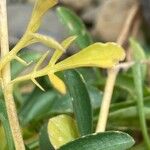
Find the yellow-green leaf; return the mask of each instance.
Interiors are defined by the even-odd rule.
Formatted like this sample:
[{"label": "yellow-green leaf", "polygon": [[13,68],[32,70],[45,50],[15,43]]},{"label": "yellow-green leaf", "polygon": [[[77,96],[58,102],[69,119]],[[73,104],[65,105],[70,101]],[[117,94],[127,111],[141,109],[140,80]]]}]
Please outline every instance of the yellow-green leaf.
[{"label": "yellow-green leaf", "polygon": [[56,89],[62,94],[66,94],[66,87],[63,81],[55,75],[53,74],[48,74],[50,80],[55,89]]},{"label": "yellow-green leaf", "polygon": [[[65,50],[68,49],[68,48],[75,39],[76,41],[77,36],[71,36],[69,37],[62,42],[61,44],[62,46]],[[55,51],[51,59],[49,64],[52,65],[54,65],[61,56],[62,56],[63,52],[58,49],[58,50]]]},{"label": "yellow-green leaf", "polygon": [[70,57],[58,63],[54,66],[54,70],[55,72],[63,70],[75,68],[80,67],[88,67],[92,66],[93,67],[110,68],[114,66],[120,61],[124,60],[125,56],[125,53],[123,48],[117,44],[112,42],[109,42],[105,44],[101,43],[97,43],[93,44],[77,53]]},{"label": "yellow-green leaf", "polygon": [[43,91],[45,91],[43,87],[33,78],[31,78],[32,82]]},{"label": "yellow-green leaf", "polygon": [[41,21],[42,16],[46,13],[48,9],[54,6],[58,3],[58,0],[36,0],[36,5],[35,3],[34,9],[32,13],[32,16],[28,26],[27,31],[33,32],[37,32],[35,31],[39,28]]},{"label": "yellow-green leaf", "polygon": [[34,72],[36,72],[42,64],[44,60],[45,60],[49,53],[49,51],[48,51],[46,52],[45,52],[36,64],[34,68]]},{"label": "yellow-green leaf", "polygon": [[63,47],[62,48],[61,44],[51,37],[36,33],[32,33],[34,34],[31,34],[33,38],[35,38],[37,41],[42,43],[50,48],[58,49],[59,51],[63,51],[64,52],[65,51]]},{"label": "yellow-green leaf", "polygon": [[74,140],[79,137],[78,130],[77,132],[77,127],[74,119],[67,115],[62,115],[55,117],[49,120],[48,125],[48,132],[49,138],[51,142],[55,149],[57,149],[61,146],[69,142]]}]

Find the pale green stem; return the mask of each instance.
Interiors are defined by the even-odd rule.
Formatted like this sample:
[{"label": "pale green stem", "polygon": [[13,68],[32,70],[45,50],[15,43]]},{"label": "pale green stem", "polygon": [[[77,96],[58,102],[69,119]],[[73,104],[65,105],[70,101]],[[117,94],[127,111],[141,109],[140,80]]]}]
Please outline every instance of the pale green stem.
[{"label": "pale green stem", "polygon": [[109,108],[111,101],[113,91],[116,79],[118,73],[118,69],[114,70],[116,69],[112,69],[108,70],[108,75],[106,83],[104,92],[103,99],[100,111],[99,118],[97,126],[96,132],[104,132],[106,128],[107,121],[109,112]]},{"label": "pale green stem", "polygon": [[[105,87],[104,94],[101,107],[100,110],[99,119],[98,117],[98,122],[96,130],[96,132],[104,132],[106,129],[107,120],[108,118],[110,105],[113,91],[115,83],[118,73],[119,69],[113,70],[115,69],[112,69],[108,71],[108,75]],[[133,6],[129,12],[129,15],[128,15],[122,30],[117,40],[117,43],[121,45],[123,45],[127,38],[132,24],[136,14],[138,10],[138,5],[134,5],[136,6]]]},{"label": "pale green stem", "polygon": [[17,54],[24,46],[22,45],[24,45],[28,42],[24,39],[26,39],[26,36],[23,36],[23,37],[19,42],[11,51],[6,54],[8,55],[5,55],[1,58],[0,63],[0,70],[2,70],[5,65],[13,59],[15,59],[15,58]]},{"label": "pale green stem", "polygon": [[[5,64],[1,64],[1,62],[0,61],[0,65],[4,65],[6,66],[2,66],[1,69],[3,68],[3,70],[1,70],[2,79],[2,88],[4,95],[7,112],[8,117],[11,130],[14,141],[15,147],[16,150],[25,150],[25,149],[21,132],[19,125],[16,109],[13,96],[12,86],[9,85],[9,84],[11,80],[11,76],[10,63],[7,62],[9,62],[8,60]],[[9,52],[8,35],[7,15],[6,2],[6,0],[1,0],[0,3],[0,18],[1,20],[0,25],[1,43],[1,54],[2,60]]]}]

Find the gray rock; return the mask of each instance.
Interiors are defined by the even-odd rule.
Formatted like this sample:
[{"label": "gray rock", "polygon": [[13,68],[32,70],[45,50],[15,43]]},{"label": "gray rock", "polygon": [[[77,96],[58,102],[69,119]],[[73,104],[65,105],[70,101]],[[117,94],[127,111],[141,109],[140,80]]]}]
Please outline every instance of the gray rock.
[{"label": "gray rock", "polygon": [[87,8],[83,11],[81,18],[82,16],[82,19],[86,22],[91,23],[95,22],[97,14],[97,13],[99,10],[99,8],[94,6],[91,6]]},{"label": "gray rock", "polygon": [[7,0],[7,4],[18,3],[23,3],[27,1],[28,0]]},{"label": "gray rock", "polygon": [[103,1],[102,4],[99,9],[97,13],[97,16],[95,20],[94,34],[99,38],[104,40],[105,41],[116,41],[116,40],[118,36],[121,31],[124,24],[129,11],[134,4],[137,3],[137,0],[105,0],[107,1]]},{"label": "gray rock", "polygon": [[142,7],[143,15],[145,19],[149,25],[150,27],[150,0],[141,0],[140,2]]},{"label": "gray rock", "polygon": [[60,0],[60,2],[73,8],[76,10],[81,10],[89,6],[90,6],[90,5],[92,2],[92,0]]},{"label": "gray rock", "polygon": [[[76,10],[80,10],[85,8],[89,6],[90,6],[90,4],[95,0],[59,0],[59,2],[72,8]],[[34,0],[26,0],[29,2],[33,3],[36,1]]]}]

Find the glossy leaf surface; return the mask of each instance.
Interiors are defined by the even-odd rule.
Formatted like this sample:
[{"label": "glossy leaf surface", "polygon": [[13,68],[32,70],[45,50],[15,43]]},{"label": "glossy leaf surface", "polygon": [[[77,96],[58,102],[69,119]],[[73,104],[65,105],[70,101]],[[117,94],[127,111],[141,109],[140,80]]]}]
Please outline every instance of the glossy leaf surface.
[{"label": "glossy leaf surface", "polygon": [[125,150],[131,148],[134,144],[135,143],[132,137],[127,134],[122,132],[117,132],[114,131],[110,132],[99,133],[87,136],[82,137],[59,148],[59,150],[84,150],[82,149],[91,150]]},{"label": "glossy leaf surface", "polygon": [[74,70],[70,70],[72,71],[68,71],[64,72],[64,74],[65,82],[68,88],[70,96],[72,100],[73,107],[73,111],[74,111],[77,122],[78,127],[80,134],[80,135],[84,135],[92,133],[92,107],[89,95],[86,87],[85,82],[81,75],[82,74],[80,74]]},{"label": "glossy leaf surface", "polygon": [[67,8],[63,7],[58,7],[57,9],[57,13],[59,17],[60,20],[69,31],[70,33],[70,35],[76,35],[78,36],[77,41],[76,40],[78,46],[80,47],[78,48],[84,48],[90,45],[91,43],[92,45],[92,40],[88,32],[87,31],[85,26],[81,19],[71,10]]}]

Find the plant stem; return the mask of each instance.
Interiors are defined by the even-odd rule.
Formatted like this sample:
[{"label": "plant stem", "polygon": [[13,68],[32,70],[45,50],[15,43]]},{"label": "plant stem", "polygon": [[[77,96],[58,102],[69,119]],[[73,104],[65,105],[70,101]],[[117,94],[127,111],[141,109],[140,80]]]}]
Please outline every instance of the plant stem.
[{"label": "plant stem", "polygon": [[[13,94],[12,86],[10,86],[11,76],[10,63],[7,63],[4,67],[1,73],[2,77],[2,87],[4,95],[6,105],[7,113],[9,121],[12,134],[14,140],[15,148],[17,150],[25,150],[25,149],[21,132],[19,125],[16,109],[14,101]],[[7,17],[6,0],[0,0],[0,17],[1,21],[0,23],[1,39],[1,57],[3,57],[7,55],[9,51],[8,36],[8,32]]]},{"label": "plant stem", "polygon": [[[106,126],[109,112],[110,105],[113,91],[115,83],[119,70],[119,69],[115,68],[117,69],[112,69],[108,70],[108,75],[105,87],[104,94],[101,107],[100,110],[100,112],[97,126],[96,131],[97,132],[104,132],[106,130]],[[138,10],[138,6],[136,5],[132,7],[127,18],[124,26],[117,40],[117,43],[121,45],[123,45],[127,38],[131,27],[134,19]]]},{"label": "plant stem", "polygon": [[99,118],[97,126],[96,132],[104,132],[105,130],[108,116],[110,103],[111,103],[111,99],[113,91],[114,86],[118,72],[120,70],[116,69],[112,69],[108,70],[108,75],[106,83],[106,85],[107,85],[109,86],[105,86],[105,91],[107,91],[107,94],[104,94],[103,101],[101,107]]}]

